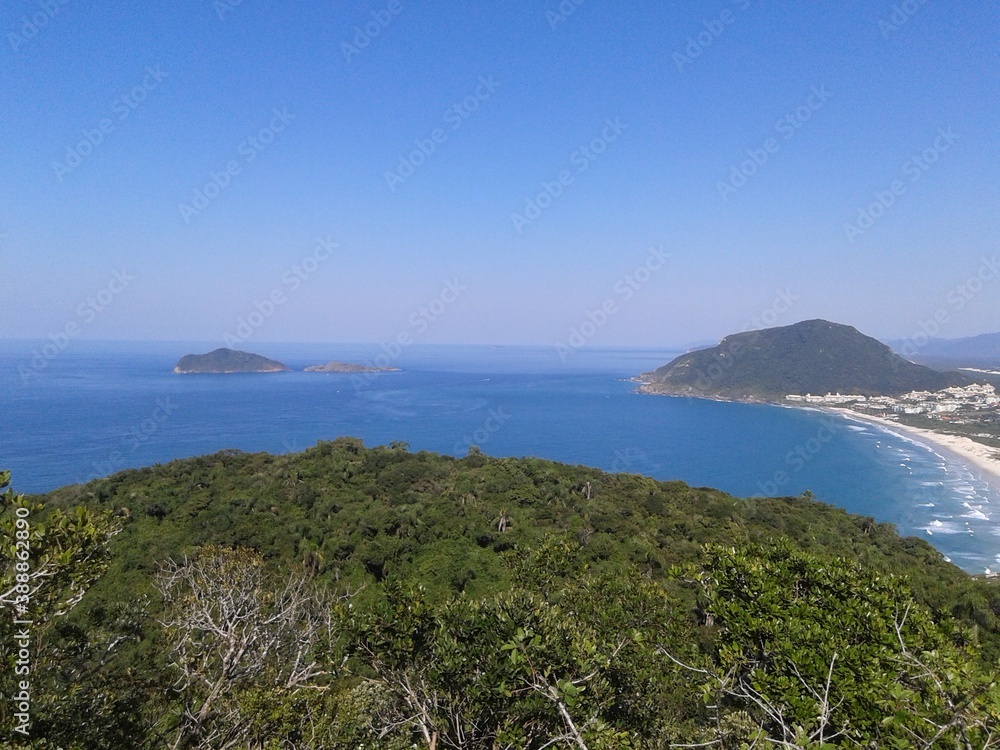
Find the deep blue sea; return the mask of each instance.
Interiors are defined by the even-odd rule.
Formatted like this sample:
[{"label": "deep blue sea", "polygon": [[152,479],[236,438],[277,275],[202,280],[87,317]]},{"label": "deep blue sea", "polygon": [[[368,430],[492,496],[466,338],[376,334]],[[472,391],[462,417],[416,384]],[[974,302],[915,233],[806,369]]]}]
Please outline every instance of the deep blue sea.
[{"label": "deep blue sea", "polygon": [[[816,411],[636,394],[631,377],[666,363],[679,352],[642,349],[580,349],[561,361],[554,348],[411,346],[391,363],[403,371],[369,376],[303,373],[236,375],[174,375],[171,368],[184,353],[209,351],[218,344],[161,342],[115,343],[76,340],[49,358],[41,354],[44,342],[0,341],[0,467],[12,470],[15,489],[32,494],[130,468],[232,448],[248,451],[290,452],[340,436],[357,436],[370,446],[405,440],[414,449],[464,456],[471,444],[494,456],[531,456],[719,488],[738,496],[811,492],[819,499],[896,525],[901,533],[923,536],[959,566],[973,573],[1000,566],[1000,519],[990,520],[1000,505],[1000,492],[954,457],[882,429]],[[246,347],[298,369],[335,359],[355,362],[374,361],[381,351],[378,345],[255,344]]]}]

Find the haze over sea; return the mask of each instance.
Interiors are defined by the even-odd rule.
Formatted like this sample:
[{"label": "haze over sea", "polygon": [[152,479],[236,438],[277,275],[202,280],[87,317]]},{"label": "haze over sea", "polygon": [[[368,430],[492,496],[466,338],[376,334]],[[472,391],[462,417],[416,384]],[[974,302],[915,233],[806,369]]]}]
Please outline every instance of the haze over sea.
[{"label": "haze over sea", "polygon": [[491,456],[530,456],[718,488],[738,496],[814,494],[819,500],[896,525],[901,534],[922,536],[963,569],[976,573],[1000,565],[1000,492],[958,460],[896,434],[817,411],[636,394],[629,378],[664,364],[680,352],[644,349],[583,349],[571,352],[563,362],[553,347],[419,346],[407,347],[392,363],[403,371],[359,376],[300,372],[304,367],[329,361],[372,362],[381,351],[380,346],[258,343],[244,347],[282,361],[298,373],[176,376],[171,370],[181,355],[216,348],[212,343],[75,341],[55,358],[31,361],[44,342],[2,341],[0,345],[0,401],[3,405],[0,468],[12,469],[14,489],[31,494],[137,467],[228,449],[277,453],[302,450],[322,440],[354,435],[370,446],[404,440],[413,449],[463,456],[473,444]]}]

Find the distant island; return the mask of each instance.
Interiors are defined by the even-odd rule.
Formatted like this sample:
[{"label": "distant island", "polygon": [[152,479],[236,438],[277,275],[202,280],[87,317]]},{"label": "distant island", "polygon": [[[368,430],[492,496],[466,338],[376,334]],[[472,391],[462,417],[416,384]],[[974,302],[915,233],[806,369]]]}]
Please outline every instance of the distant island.
[{"label": "distant island", "polygon": [[684,354],[657,370],[640,375],[641,391],[646,393],[691,396],[728,400],[785,403],[787,395],[828,394],[854,394],[862,396],[893,396],[915,391],[938,391],[949,387],[970,385],[973,381],[961,373],[937,371],[902,358],[884,344],[852,327],[823,320],[810,320],[788,326],[734,334],[726,337],[717,346]]},{"label": "distant island", "polygon": [[181,358],[176,365],[173,371],[178,374],[217,374],[252,373],[289,372],[290,368],[284,364],[257,354],[224,348],[220,348],[205,354],[188,354]]},{"label": "distant island", "polygon": [[322,365],[317,365],[306,367],[304,372],[333,373],[342,373],[353,374],[366,373],[389,372],[399,372],[400,368],[390,367],[377,367],[337,361],[332,361]]}]

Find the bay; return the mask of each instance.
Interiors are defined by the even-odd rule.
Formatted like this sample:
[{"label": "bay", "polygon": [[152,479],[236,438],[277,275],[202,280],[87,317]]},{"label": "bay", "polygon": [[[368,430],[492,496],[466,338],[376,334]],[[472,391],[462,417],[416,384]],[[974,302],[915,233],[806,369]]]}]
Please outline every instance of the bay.
[{"label": "bay", "polygon": [[[38,493],[131,468],[228,449],[277,453],[303,450],[319,441],[353,435],[370,446],[402,441],[417,449],[463,456],[472,444],[491,456],[533,456],[611,471],[630,472],[720,489],[738,496],[814,494],[819,500],[896,525],[900,533],[923,536],[963,569],[976,573],[1000,564],[1000,518],[993,520],[1000,493],[969,466],[903,436],[818,411],[637,394],[629,378],[666,363],[679,352],[653,349],[580,349],[559,355],[553,347],[413,346],[389,354],[379,345],[296,344],[255,342],[244,347],[289,364],[296,372],[276,374],[174,375],[171,368],[184,353],[208,351],[218,345],[204,342],[105,342],[80,340],[55,353],[39,341],[0,341],[0,467],[10,469],[17,491]],[[392,365],[402,372],[362,375],[303,373],[302,368],[334,359]]]}]

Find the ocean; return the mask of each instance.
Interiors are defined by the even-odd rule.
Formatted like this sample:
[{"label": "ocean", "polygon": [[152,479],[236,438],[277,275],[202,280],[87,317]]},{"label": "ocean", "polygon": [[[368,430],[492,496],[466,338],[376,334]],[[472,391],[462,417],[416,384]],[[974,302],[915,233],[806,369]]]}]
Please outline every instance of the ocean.
[{"label": "ocean", "polygon": [[[354,435],[370,446],[404,441],[412,448],[462,456],[473,444],[490,456],[533,456],[610,471],[635,473],[720,489],[738,496],[814,494],[819,500],[896,525],[900,533],[923,537],[969,573],[1000,567],[1000,518],[991,518],[1000,506],[1000,492],[957,458],[893,432],[819,411],[637,394],[629,378],[664,364],[680,352],[648,349],[579,349],[562,358],[552,347],[410,346],[391,358],[378,345],[250,344],[244,347],[285,363],[299,372],[277,374],[174,375],[171,368],[183,354],[213,350],[219,344],[162,342],[103,342],[76,340],[59,350],[40,341],[0,341],[0,469],[10,469],[16,491],[37,493],[136,467],[228,449],[277,453],[303,450],[321,440]],[[332,360],[389,363],[402,371],[365,375],[303,373],[302,368]]]}]

